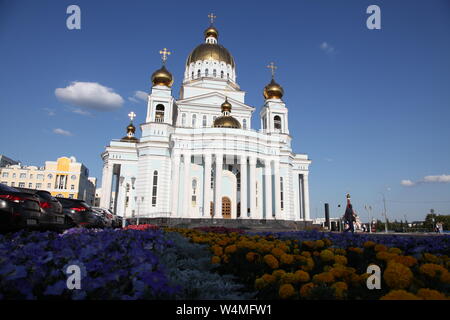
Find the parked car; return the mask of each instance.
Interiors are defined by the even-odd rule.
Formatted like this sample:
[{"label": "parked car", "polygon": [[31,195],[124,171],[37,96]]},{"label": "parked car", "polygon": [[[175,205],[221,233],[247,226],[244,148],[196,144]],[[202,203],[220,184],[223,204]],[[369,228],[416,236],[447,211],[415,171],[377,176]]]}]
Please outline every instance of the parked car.
[{"label": "parked car", "polygon": [[97,212],[98,213],[102,216],[106,227],[113,227],[114,220],[114,216],[111,212],[106,209],[98,207],[92,207],[93,211]]},{"label": "parked car", "polygon": [[32,194],[38,197],[41,210],[41,215],[39,219],[39,228],[48,229],[52,229],[61,230],[69,227],[67,218],[64,215],[61,203],[47,191],[43,190],[38,190],[22,188],[15,188],[22,192]]},{"label": "parked car", "polygon": [[64,214],[66,215],[69,220],[69,223],[73,226],[85,227],[90,228],[101,228],[105,226],[102,219],[84,200],[56,197],[56,199],[62,204]]},{"label": "parked car", "polygon": [[22,192],[14,188],[8,186],[4,184],[0,184],[0,229],[5,230],[14,230],[22,228],[35,228],[39,226],[39,220],[41,216],[41,209],[38,197],[32,194]]}]

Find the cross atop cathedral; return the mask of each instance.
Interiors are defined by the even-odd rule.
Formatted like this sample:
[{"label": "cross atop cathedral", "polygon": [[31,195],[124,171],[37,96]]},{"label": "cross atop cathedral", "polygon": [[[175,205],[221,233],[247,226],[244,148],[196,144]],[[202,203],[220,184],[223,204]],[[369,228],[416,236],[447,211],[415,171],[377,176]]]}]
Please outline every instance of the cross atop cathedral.
[{"label": "cross atop cathedral", "polygon": [[270,69],[271,69],[272,78],[274,78],[275,72],[275,71],[277,68],[273,62],[272,62],[266,67]]},{"label": "cross atop cathedral", "polygon": [[164,65],[166,61],[169,54],[170,56],[171,52],[166,49],[168,48],[164,48],[162,51],[161,49],[159,53],[162,55],[162,58]]},{"label": "cross atop cathedral", "polygon": [[211,14],[208,14],[208,18],[210,19],[211,26],[214,22],[215,18],[216,18],[218,17],[213,14],[214,13],[209,13]]},{"label": "cross atop cathedral", "polygon": [[128,114],[128,118],[129,117],[132,122],[133,120],[136,116],[136,114],[132,111]]}]

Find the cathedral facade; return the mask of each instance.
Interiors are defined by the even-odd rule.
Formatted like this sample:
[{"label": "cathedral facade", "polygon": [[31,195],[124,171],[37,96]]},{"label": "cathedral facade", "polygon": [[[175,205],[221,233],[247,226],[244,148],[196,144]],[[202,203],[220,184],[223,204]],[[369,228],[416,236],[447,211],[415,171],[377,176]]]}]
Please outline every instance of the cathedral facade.
[{"label": "cathedral facade", "polygon": [[204,32],[204,42],[196,47],[187,58],[179,99],[174,98],[172,91],[173,77],[166,67],[167,49],[162,50],[163,66],[152,74],[152,87],[148,97],[146,121],[140,125],[142,133],[138,139],[135,135],[136,129],[133,124],[134,113],[129,114],[131,122],[127,129],[127,135],[121,139],[111,141],[102,154],[103,172],[100,205],[125,218],[252,219],[265,220],[310,221],[308,175],[310,162],[306,154],[297,154],[292,151],[288,119],[288,109],[282,99],[283,89],[274,79],[274,67],[272,63],[272,80],[264,89],[264,103],[260,113],[261,128],[257,130],[251,128],[251,118],[255,108],[245,103],[245,92],[241,90],[236,80],[236,64],[230,52],[218,42],[219,31],[212,24]]}]

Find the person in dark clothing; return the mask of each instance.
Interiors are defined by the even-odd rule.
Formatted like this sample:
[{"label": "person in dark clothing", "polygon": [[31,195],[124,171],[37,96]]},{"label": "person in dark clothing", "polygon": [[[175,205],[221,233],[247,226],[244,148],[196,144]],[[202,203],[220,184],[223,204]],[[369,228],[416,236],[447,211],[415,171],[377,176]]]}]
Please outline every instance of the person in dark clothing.
[{"label": "person in dark clothing", "polygon": [[355,219],[353,210],[351,204],[348,204],[344,216],[344,220],[347,225],[348,223],[348,228],[343,231],[346,232],[351,231],[353,235],[354,231],[354,225],[353,223]]}]

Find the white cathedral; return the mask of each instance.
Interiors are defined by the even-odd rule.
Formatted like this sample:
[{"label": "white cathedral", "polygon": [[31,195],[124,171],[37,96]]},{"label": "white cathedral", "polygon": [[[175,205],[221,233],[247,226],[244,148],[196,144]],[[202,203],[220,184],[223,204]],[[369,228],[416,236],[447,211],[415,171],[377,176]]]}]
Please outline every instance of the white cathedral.
[{"label": "white cathedral", "polygon": [[134,112],[129,113],[131,120],[125,138],[111,141],[102,154],[103,170],[100,205],[125,218],[157,218],[214,219],[310,221],[308,172],[311,161],[306,154],[296,154],[292,152],[288,120],[288,110],[283,100],[283,88],[274,81],[274,63],[267,67],[272,68],[272,80],[264,89],[264,104],[260,112],[261,130],[251,129],[251,118],[255,108],[245,103],[245,91],[241,90],[236,80],[236,65],[233,57],[227,49],[218,42],[219,32],[212,24],[204,31],[205,41],[194,49],[187,58],[179,99],[174,98],[172,91],[173,76],[166,68],[167,50],[161,51],[163,66],[152,74],[152,87],[148,97],[146,121],[140,125],[142,132],[141,138],[135,137]]}]

